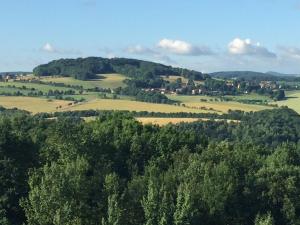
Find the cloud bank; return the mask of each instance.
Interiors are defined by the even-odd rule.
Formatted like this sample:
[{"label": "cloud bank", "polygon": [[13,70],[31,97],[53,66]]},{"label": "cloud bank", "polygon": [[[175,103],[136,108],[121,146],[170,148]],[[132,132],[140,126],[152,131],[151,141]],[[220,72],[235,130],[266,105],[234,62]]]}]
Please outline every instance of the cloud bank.
[{"label": "cloud bank", "polygon": [[235,38],[235,39],[231,41],[228,45],[228,50],[230,54],[235,55],[239,55],[256,56],[274,58],[276,58],[276,54],[270,51],[266,48],[260,45],[260,43],[258,42],[253,43],[250,39],[245,39]]},{"label": "cloud bank", "polygon": [[79,51],[74,49],[62,49],[54,47],[53,45],[48,42],[44,44],[41,49],[44,52],[54,54],[71,55],[80,55],[83,54]]},{"label": "cloud bank", "polygon": [[193,45],[192,44],[185,41],[180,40],[176,40],[168,39],[165,38],[165,39],[160,40],[158,44],[157,45],[159,48],[171,53],[179,55],[197,56],[204,55],[209,55],[213,54],[212,50],[209,47],[203,46],[202,47]]},{"label": "cloud bank", "polygon": [[132,54],[145,55],[157,54],[157,52],[149,48],[141,46],[142,45],[137,45],[133,46],[129,46],[129,47],[125,49],[125,52]]}]

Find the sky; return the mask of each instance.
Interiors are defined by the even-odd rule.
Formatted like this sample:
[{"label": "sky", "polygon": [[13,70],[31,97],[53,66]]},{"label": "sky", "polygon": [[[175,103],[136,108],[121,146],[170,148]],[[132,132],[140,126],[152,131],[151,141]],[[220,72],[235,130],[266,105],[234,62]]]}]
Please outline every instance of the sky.
[{"label": "sky", "polygon": [[134,58],[158,62],[178,67],[184,67],[204,72],[239,70],[249,70],[265,72],[274,71],[285,73],[300,74],[300,0],[2,0],[1,0],[0,1],[0,71],[30,71],[37,65],[61,58],[73,58],[93,56],[108,57],[121,57]]}]

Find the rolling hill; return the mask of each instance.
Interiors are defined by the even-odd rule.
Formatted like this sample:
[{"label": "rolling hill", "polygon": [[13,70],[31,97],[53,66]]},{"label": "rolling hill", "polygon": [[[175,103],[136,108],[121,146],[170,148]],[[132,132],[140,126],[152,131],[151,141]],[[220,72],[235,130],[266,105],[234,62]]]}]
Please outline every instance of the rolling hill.
[{"label": "rolling hill", "polygon": [[112,58],[112,59],[97,57],[87,57],[89,58],[66,59],[61,59],[52,61],[46,64],[40,65],[33,69],[33,73],[37,76],[61,75],[62,76],[71,76],[77,79],[83,80],[92,79],[98,74],[115,73],[124,75],[130,77],[148,76],[175,75],[181,75],[185,77],[190,78],[194,80],[203,80],[209,75],[202,74],[201,72],[180,68],[174,68],[174,67],[152,62],[134,59],[120,58]]}]

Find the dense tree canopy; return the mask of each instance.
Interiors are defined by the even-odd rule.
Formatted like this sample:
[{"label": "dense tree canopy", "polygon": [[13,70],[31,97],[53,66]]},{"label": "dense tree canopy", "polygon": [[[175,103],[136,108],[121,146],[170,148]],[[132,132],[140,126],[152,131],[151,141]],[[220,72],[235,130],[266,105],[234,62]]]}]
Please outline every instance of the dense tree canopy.
[{"label": "dense tree canopy", "polygon": [[123,74],[130,77],[140,77],[148,74],[152,74],[156,76],[165,75],[182,75],[193,79],[200,80],[205,79],[207,75],[205,75],[200,72],[168,66],[152,62],[145,61],[133,59],[119,58],[112,58],[112,59],[97,57],[90,57],[86,58],[70,59],[65,59],[55,60],[47,64],[41,65],[36,67],[33,71],[35,75],[40,76],[58,75],[75,77],[77,79],[84,80],[94,78],[96,74],[114,73],[118,73]]},{"label": "dense tree canopy", "polygon": [[129,113],[101,113],[96,121],[85,122],[78,117],[68,117],[72,114],[62,115],[55,120],[49,120],[39,116],[32,116],[23,112],[2,109],[0,115],[0,223],[6,225],[51,225],[73,224],[78,225],[138,225],[142,224],[153,225],[199,225],[226,225],[299,224],[300,210],[300,117],[294,111],[284,108],[251,113],[239,114],[240,123],[230,123],[223,121],[210,121],[169,125],[162,127],[140,124]]}]

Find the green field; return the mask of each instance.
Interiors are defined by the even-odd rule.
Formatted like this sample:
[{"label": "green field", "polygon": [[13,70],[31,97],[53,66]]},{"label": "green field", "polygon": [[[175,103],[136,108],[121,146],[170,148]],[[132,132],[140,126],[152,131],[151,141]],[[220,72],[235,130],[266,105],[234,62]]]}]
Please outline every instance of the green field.
[{"label": "green field", "polygon": [[[133,101],[135,97],[123,96],[119,96],[114,100],[112,94],[95,92],[90,92],[84,91],[81,95],[76,89],[77,95],[64,95],[63,97],[70,97],[75,100],[79,100],[84,99],[84,102],[70,106],[68,101],[56,101],[49,102],[44,95],[39,98],[17,97],[1,97],[0,101],[0,105],[10,108],[16,107],[27,110],[34,113],[41,112],[51,112],[65,110],[90,110],[88,109],[143,111],[162,112],[178,112],[211,113],[226,113],[230,110],[257,111],[267,109],[271,109],[272,107],[263,105],[247,104],[235,102],[239,100],[261,100],[274,103],[269,97],[253,94],[237,96],[228,96],[233,101],[221,101],[219,97],[203,96],[171,95],[166,96],[172,100],[180,101],[180,106],[150,103]],[[77,80],[70,77],[45,77],[39,78],[45,82],[50,82],[63,83],[67,85],[79,85],[86,89],[98,87],[107,88],[113,88],[126,85],[123,82],[126,77],[119,74],[107,74],[105,75],[99,75],[99,79],[86,81]],[[0,92],[9,93],[13,93],[19,91],[26,95],[30,92],[32,87],[37,91],[47,92],[50,90],[56,90],[65,91],[73,88],[62,87],[58,87],[51,85],[31,83],[24,83],[16,81],[0,82]],[[295,92],[287,93],[287,96],[291,96],[286,101],[276,102],[279,105],[285,105],[296,110],[300,114],[300,106],[299,102],[300,92]],[[26,85],[26,89],[19,89]],[[32,79],[32,76],[28,76],[28,79]],[[172,75],[167,79],[173,79]],[[14,84],[15,88],[12,87]]]},{"label": "green field", "polygon": [[292,91],[290,92],[286,92],[287,100],[275,102],[280,106],[287,106],[292,109],[299,113],[300,115],[300,91]]},{"label": "green field", "polygon": [[112,88],[123,87],[127,85],[123,82],[126,78],[125,76],[118,74],[100,74],[98,79],[90,80],[86,81],[78,80],[74,78],[70,77],[45,77],[39,78],[43,81],[54,82],[59,83],[63,83],[67,85],[76,85],[81,86],[85,89],[96,88],[94,87],[105,88]]},{"label": "green field", "polygon": [[[21,88],[25,86],[27,89],[31,89],[33,88],[38,91],[47,92],[50,90],[55,90],[64,91],[72,89],[73,88],[63,87],[58,87],[50,85],[43,84],[31,83],[25,83],[17,81],[11,81],[7,82],[0,82],[0,86],[7,87],[11,87],[14,86],[18,88]],[[1,91],[1,87],[0,88]]]}]

